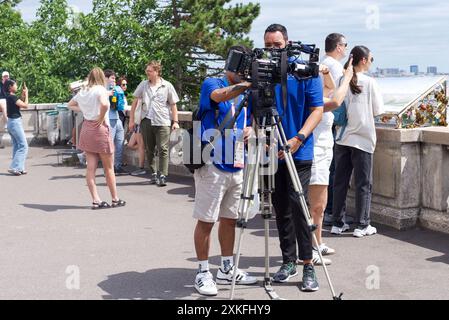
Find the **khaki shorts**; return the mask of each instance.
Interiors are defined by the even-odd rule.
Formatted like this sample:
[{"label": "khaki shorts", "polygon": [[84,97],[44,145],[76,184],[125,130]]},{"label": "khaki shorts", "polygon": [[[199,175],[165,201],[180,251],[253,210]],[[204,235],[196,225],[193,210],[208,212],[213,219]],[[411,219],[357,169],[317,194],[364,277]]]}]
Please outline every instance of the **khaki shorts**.
[{"label": "khaki shorts", "polygon": [[217,222],[219,218],[238,219],[238,211],[242,189],[243,181],[243,170],[233,173],[222,171],[211,164],[205,165],[201,168],[195,171],[194,175],[196,192],[195,197],[195,203],[193,215],[194,218],[204,222],[211,223]]}]

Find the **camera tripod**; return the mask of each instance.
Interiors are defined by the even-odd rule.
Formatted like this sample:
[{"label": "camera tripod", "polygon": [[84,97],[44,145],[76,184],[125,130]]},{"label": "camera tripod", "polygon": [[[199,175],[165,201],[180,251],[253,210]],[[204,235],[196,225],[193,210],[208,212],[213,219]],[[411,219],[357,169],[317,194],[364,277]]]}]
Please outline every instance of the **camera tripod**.
[{"label": "camera tripod", "polygon": [[[244,179],[239,210],[239,218],[237,225],[240,229],[237,247],[235,266],[236,271],[238,267],[244,231],[247,226],[250,203],[254,198],[253,190],[256,176],[258,176],[261,214],[264,221],[265,249],[265,265],[264,286],[265,290],[272,300],[281,300],[273,288],[269,270],[270,260],[268,247],[269,235],[269,220],[272,216],[273,211],[272,198],[272,194],[274,190],[274,177],[277,159],[277,154],[275,149],[270,144],[268,157],[267,188],[265,188],[265,184],[263,172],[261,172],[261,160],[266,154],[266,148],[265,143],[267,135],[277,137],[280,148],[280,150],[284,151],[286,164],[295,190],[299,198],[301,207],[311,233],[313,241],[318,249],[319,246],[315,234],[316,225],[313,225],[311,216],[306,201],[302,187],[287,140],[280,118],[276,110],[268,109],[258,113],[254,117],[260,120],[255,126],[257,131],[258,141],[255,148],[250,143],[248,149],[248,162],[245,168]],[[342,293],[338,296],[336,295],[325,263],[322,264],[327,281],[331,291],[333,300],[341,300]],[[233,277],[230,294],[230,299],[234,300],[234,295],[237,272],[234,272]],[[320,250],[317,250],[321,261],[324,261]],[[238,115],[237,112],[234,117],[236,119]],[[238,108],[238,113],[242,109]]]}]

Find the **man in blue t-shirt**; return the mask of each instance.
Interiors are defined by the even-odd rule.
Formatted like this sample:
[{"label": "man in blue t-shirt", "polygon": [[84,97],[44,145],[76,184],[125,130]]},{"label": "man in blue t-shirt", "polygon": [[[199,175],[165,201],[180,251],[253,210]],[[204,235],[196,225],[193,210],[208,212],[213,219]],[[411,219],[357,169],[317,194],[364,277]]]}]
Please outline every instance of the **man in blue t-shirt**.
[{"label": "man in blue t-shirt", "polygon": [[[273,197],[280,243],[283,259],[283,263],[280,269],[273,277],[275,282],[287,282],[290,277],[297,275],[296,266],[297,254],[296,246],[298,242],[299,252],[299,259],[303,261],[304,265],[301,291],[317,291],[319,288],[312,260],[312,236],[302,209],[298,195],[294,189],[284,158],[284,154],[281,150],[278,154],[280,160],[278,170],[275,175],[275,189]],[[323,95],[321,79],[315,78],[298,81],[294,76],[288,76],[287,83],[288,96],[285,108],[282,97],[281,86],[279,85],[275,88],[276,103],[278,111],[281,116],[283,126],[303,190],[306,198],[311,174],[311,169],[313,158],[313,131],[320,121],[323,113]],[[285,48],[288,40],[287,30],[284,26],[277,24],[272,24],[265,31],[264,38],[265,48]]]},{"label": "man in blue t-shirt", "polygon": [[122,167],[123,148],[124,142],[124,130],[122,122],[119,117],[118,111],[124,106],[124,92],[120,87],[116,85],[116,73],[112,70],[108,69],[104,71],[107,82],[108,87],[107,88],[110,92],[110,98],[109,96],[110,104],[109,116],[110,124],[110,133],[112,141],[114,144],[115,151],[114,152],[114,171],[116,175],[123,174],[129,174]]},{"label": "man in blue t-shirt", "polygon": [[[217,294],[217,287],[209,268],[208,262],[211,232],[215,223],[219,220],[220,224],[218,229],[221,249],[221,266],[217,273],[216,282],[220,284],[231,284],[234,272],[236,272],[236,284],[256,284],[257,279],[240,270],[235,268],[233,255],[236,221],[238,217],[238,207],[242,190],[243,179],[244,153],[244,137],[249,135],[250,116],[248,110],[243,109],[233,126],[229,120],[239,109],[240,103],[243,98],[242,93],[249,88],[250,83],[241,81],[240,76],[227,70],[223,78],[209,78],[204,81],[201,90],[198,118],[201,119],[202,139],[203,143],[210,141],[210,137],[214,136],[213,149],[210,159],[204,159],[207,164],[209,160],[213,161],[196,170],[194,174],[196,191],[193,217],[198,220],[195,230],[194,239],[196,252],[199,263],[199,269],[195,278],[194,287],[200,294],[212,296]],[[222,122],[228,123],[226,131],[219,136],[215,133]],[[231,48],[246,52],[251,52],[248,48],[241,46],[235,46]]]}]

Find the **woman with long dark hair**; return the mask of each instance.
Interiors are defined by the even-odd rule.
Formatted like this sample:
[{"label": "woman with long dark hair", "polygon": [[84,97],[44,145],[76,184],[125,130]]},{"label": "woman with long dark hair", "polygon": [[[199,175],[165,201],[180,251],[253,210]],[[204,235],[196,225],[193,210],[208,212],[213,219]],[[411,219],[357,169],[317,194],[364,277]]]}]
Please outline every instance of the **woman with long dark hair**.
[{"label": "woman with long dark hair", "polygon": [[25,169],[25,162],[28,151],[28,145],[22,123],[22,116],[20,110],[28,108],[28,90],[25,84],[23,86],[21,99],[15,95],[18,89],[16,81],[9,79],[4,84],[4,88],[6,92],[7,116],[8,117],[7,124],[7,128],[12,140],[13,150],[12,161],[8,170],[8,172],[16,176],[19,176],[27,173]]},{"label": "woman with long dark hair", "polygon": [[[373,55],[366,46],[356,46],[351,51],[354,73],[350,83],[350,89],[345,98],[348,122],[340,139],[336,141],[335,156],[335,170],[333,204],[333,225],[331,233],[340,234],[350,228],[344,221],[344,210],[347,193],[352,172],[354,172],[355,190],[355,200],[356,228],[352,234],[356,237],[362,237],[377,233],[376,228],[370,225],[370,209],[372,190],[372,175],[373,155],[376,144],[376,134],[374,117],[383,112],[383,100],[376,81],[365,74],[370,68],[374,60]],[[336,137],[340,137],[341,127]]]}]

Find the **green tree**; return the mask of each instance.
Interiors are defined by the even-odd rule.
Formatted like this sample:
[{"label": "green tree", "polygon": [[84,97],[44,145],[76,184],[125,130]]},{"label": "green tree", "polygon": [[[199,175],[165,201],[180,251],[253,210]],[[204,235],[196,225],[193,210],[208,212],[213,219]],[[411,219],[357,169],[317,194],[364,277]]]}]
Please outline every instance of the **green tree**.
[{"label": "green tree", "polygon": [[[159,51],[155,51],[155,56],[163,61],[165,71],[164,75],[175,84],[176,90],[190,102],[196,104],[201,81],[207,76],[215,75],[221,72],[223,59],[229,47],[237,43],[252,46],[252,41],[245,35],[250,31],[251,25],[260,12],[260,5],[251,3],[246,5],[240,4],[230,5],[231,0],[164,0],[158,2],[158,7],[149,15],[150,19],[140,21],[145,25],[156,27],[165,32],[163,36],[155,40]],[[135,1],[138,3],[147,1]]]},{"label": "green tree", "polygon": [[120,75],[127,75],[131,90],[145,77],[144,70],[145,64],[152,59],[161,60],[163,67],[163,76],[174,84],[184,103],[196,104],[200,84],[206,76],[215,75],[222,71],[222,62],[228,48],[233,44],[240,43],[251,46],[251,42],[246,36],[260,9],[258,4],[238,4],[231,6],[229,0],[93,0],[93,12],[86,14],[73,12],[65,0],[40,0],[41,4],[37,12],[37,19],[30,24],[24,22],[14,6],[21,1],[0,1],[0,68],[9,70],[12,76],[21,82],[26,81],[30,91],[30,99],[33,103],[42,102],[67,101],[69,94],[67,87],[69,82],[84,78],[94,66],[113,69]]}]

